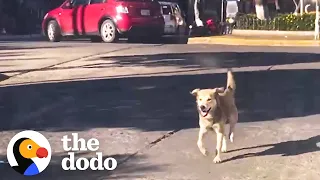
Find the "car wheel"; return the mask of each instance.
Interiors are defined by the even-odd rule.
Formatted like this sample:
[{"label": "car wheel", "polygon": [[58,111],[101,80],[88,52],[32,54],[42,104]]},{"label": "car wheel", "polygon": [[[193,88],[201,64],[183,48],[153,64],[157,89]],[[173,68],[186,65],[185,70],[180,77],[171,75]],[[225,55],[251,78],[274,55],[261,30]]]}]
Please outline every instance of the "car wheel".
[{"label": "car wheel", "polygon": [[109,20],[105,20],[102,24],[100,28],[100,33],[102,40],[103,41],[107,43],[112,43],[117,41],[118,39],[118,32],[115,25],[112,21],[108,19]]},{"label": "car wheel", "polygon": [[91,42],[102,42],[102,38],[99,36],[94,36],[90,38],[91,40]]},{"label": "car wheel", "polygon": [[52,20],[48,23],[47,30],[47,37],[49,41],[54,42],[58,42],[60,41],[62,36],[61,35],[60,28],[57,22],[58,21]]}]

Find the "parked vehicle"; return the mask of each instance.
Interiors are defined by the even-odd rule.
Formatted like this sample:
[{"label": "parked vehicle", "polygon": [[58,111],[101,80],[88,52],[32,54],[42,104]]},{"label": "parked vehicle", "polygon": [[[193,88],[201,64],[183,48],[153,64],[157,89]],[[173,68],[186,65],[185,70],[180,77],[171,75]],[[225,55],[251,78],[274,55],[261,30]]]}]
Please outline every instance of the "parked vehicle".
[{"label": "parked vehicle", "polygon": [[165,25],[164,29],[164,33],[167,34],[183,34],[185,30],[186,26],[186,22],[185,21],[184,16],[178,4],[173,2],[166,2],[160,1],[161,8],[161,12],[164,18]]},{"label": "parked vehicle", "polygon": [[103,41],[108,43],[115,42],[121,37],[126,37],[134,39],[138,39],[141,37],[145,37],[155,39],[161,38],[164,30],[164,21],[160,9],[160,4],[155,0],[66,0],[61,6],[48,12],[43,19],[42,26],[43,34],[47,37],[49,41],[56,42],[60,41],[63,36],[73,36],[77,37],[81,36],[90,37],[92,41],[96,42],[99,41]]}]

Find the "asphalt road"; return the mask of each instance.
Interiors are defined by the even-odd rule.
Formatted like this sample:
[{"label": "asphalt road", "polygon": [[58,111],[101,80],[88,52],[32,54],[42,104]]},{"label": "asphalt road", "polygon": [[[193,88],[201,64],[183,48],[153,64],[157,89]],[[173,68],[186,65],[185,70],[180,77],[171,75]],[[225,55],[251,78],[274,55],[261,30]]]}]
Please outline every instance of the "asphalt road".
[{"label": "asphalt road", "polygon": [[[320,149],[316,144],[320,142],[319,108],[320,104],[320,83],[317,79],[320,75],[320,50],[315,48],[258,47],[172,44],[108,44],[79,41],[55,43],[39,42],[12,42],[0,42],[0,112],[1,116],[0,133],[0,160],[6,161],[6,147],[11,137],[17,132],[23,129],[33,129],[41,132],[49,139],[53,152],[52,162],[46,171],[33,179],[111,179],[204,180],[220,179],[229,180],[272,180],[276,179],[291,180],[318,180],[320,176],[319,170],[320,162]],[[198,121],[193,97],[188,93],[195,88],[225,86],[227,67],[234,70],[237,83],[237,92],[236,96],[240,119],[235,140],[229,147],[230,151],[222,156],[223,164],[212,164],[212,156],[202,157],[196,145]],[[66,172],[62,171],[60,165],[61,160],[66,154],[62,149],[61,136],[78,131],[83,138],[98,138],[101,144],[99,149],[106,157],[111,156],[119,160],[119,168],[113,172],[102,171]],[[25,179],[5,164],[0,164],[0,180]],[[213,152],[215,139],[207,140],[206,146]],[[93,157],[92,152],[81,152],[77,156]]]}]

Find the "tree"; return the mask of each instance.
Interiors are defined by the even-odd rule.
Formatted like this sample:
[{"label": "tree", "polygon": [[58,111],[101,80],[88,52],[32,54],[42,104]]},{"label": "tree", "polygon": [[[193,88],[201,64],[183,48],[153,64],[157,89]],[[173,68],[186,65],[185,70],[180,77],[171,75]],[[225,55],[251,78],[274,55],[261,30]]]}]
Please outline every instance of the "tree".
[{"label": "tree", "polygon": [[264,20],[269,18],[269,12],[267,4],[267,0],[255,0],[255,6],[256,14],[258,19]]}]

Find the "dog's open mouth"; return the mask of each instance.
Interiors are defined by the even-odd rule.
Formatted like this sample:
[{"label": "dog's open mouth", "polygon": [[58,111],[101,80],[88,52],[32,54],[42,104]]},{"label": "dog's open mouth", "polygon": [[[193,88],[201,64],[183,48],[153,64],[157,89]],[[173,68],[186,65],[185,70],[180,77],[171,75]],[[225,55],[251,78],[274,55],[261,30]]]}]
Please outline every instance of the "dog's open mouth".
[{"label": "dog's open mouth", "polygon": [[206,117],[209,113],[211,109],[210,107],[209,109],[205,110],[200,110],[200,114],[204,117]]}]

